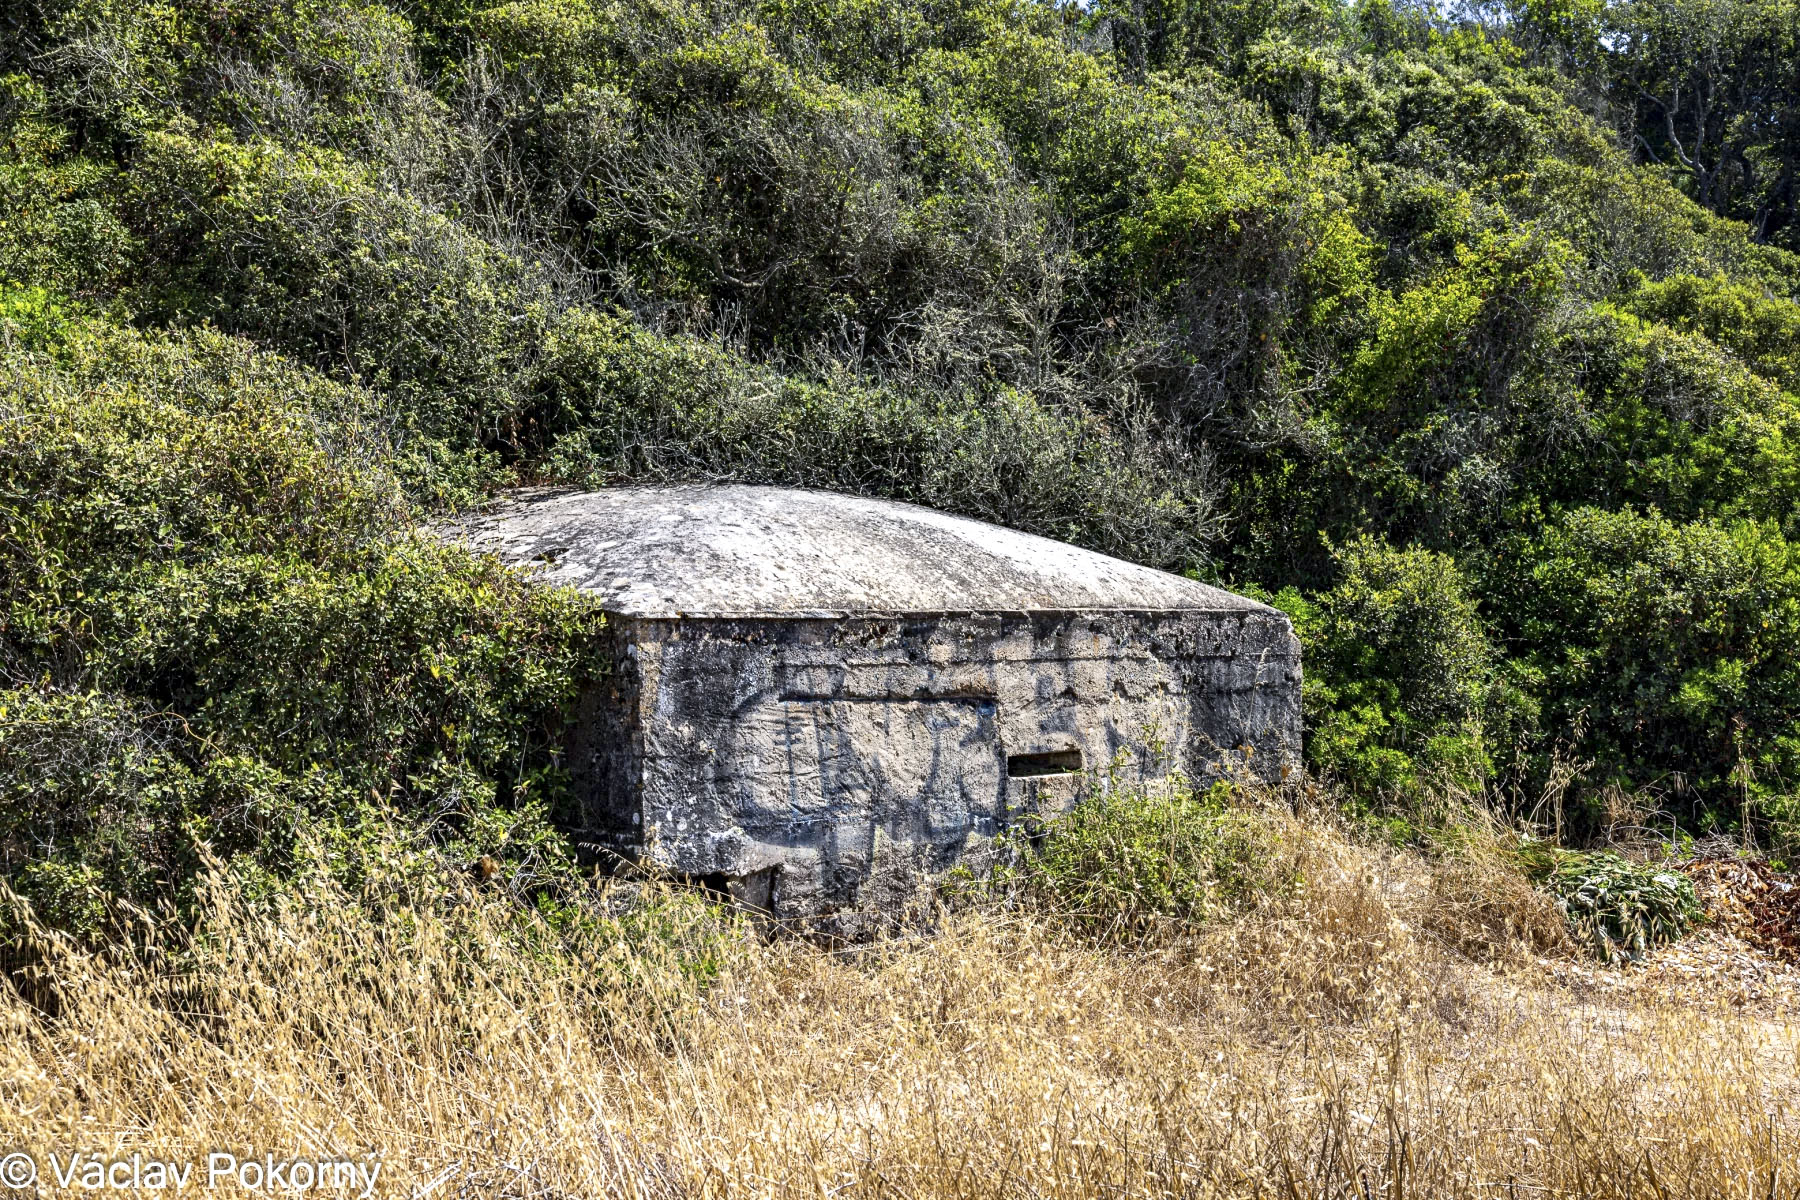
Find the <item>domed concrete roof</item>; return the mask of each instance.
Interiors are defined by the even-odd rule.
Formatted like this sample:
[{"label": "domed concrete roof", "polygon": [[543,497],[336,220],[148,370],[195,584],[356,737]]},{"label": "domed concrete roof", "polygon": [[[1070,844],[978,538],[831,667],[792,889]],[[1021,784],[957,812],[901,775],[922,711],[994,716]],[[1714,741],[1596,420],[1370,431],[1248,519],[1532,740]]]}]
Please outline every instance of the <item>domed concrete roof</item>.
[{"label": "domed concrete roof", "polygon": [[1204,584],[1055,541],[907,504],[823,492],[760,486],[725,485],[616,488],[591,492],[542,490],[514,493],[498,510],[463,520],[440,532],[515,565],[535,567],[547,583],[569,585],[598,597],[607,611],[645,617],[832,616],[903,613],[1164,610],[1269,611],[1266,606]]}]

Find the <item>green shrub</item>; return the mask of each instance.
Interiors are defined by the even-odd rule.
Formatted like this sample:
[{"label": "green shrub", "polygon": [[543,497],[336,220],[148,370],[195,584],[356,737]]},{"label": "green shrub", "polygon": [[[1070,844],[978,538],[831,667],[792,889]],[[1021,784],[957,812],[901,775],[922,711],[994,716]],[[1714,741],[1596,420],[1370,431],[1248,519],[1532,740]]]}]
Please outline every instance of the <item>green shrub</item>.
[{"label": "green shrub", "polygon": [[1800,387],[1800,304],[1790,297],[1770,294],[1769,289],[1734,280],[1720,273],[1706,278],[1686,273],[1655,281],[1645,280],[1620,306],[1636,315],[1687,332],[1696,332],[1741,358],[1748,366],[1791,392]]},{"label": "green shrub", "polygon": [[390,472],[369,397],[217,335],[161,339],[98,329],[70,331],[54,353],[15,351],[3,364],[15,387],[0,402],[0,654],[9,686],[0,696],[0,854],[8,876],[53,922],[91,932],[116,902],[191,904],[195,876],[207,854],[279,874],[291,868],[298,831],[315,823],[359,825],[375,810],[420,823],[452,855],[496,857],[521,888],[569,870],[569,850],[548,824],[566,783],[558,758],[566,714],[585,680],[609,667],[599,650],[600,615],[575,595],[544,590],[488,561],[422,538]]},{"label": "green shrub", "polygon": [[1507,684],[1465,576],[1449,556],[1418,548],[1399,549],[1366,537],[1339,548],[1335,555],[1341,574],[1335,587],[1311,597],[1289,588],[1270,600],[1292,616],[1303,648],[1307,759],[1318,770],[1343,784],[1365,804],[1406,807],[1447,787],[1478,793],[1491,775],[1494,755],[1514,726],[1530,718],[1528,702]]},{"label": "green shrub", "polygon": [[1640,960],[1646,953],[1685,934],[1701,918],[1701,909],[1692,881],[1680,871],[1644,865],[1610,852],[1586,853],[1543,847],[1527,847],[1526,858],[1530,872],[1555,899],[1578,940],[1608,964]]},{"label": "green shrub", "polygon": [[[1522,391],[1546,393],[1529,401],[1544,422],[1539,447],[1521,478],[1522,503],[1514,515],[1541,521],[1544,508],[1652,506],[1675,520],[1742,518],[1778,521],[1790,537],[1800,529],[1800,398],[1751,370],[1720,344],[1696,333],[1645,321],[1605,305],[1565,322],[1544,349],[1545,369]],[[1663,316],[1660,306],[1641,305]]]},{"label": "green shrub", "polygon": [[1179,421],[1203,419],[1232,409],[1240,415],[1239,436],[1257,436],[1258,411],[1288,391],[1306,387],[1320,351],[1347,310],[1370,301],[1370,241],[1357,227],[1345,193],[1353,186],[1341,159],[1299,157],[1274,138],[1272,147],[1240,147],[1219,140],[1192,146],[1176,174],[1151,186],[1136,209],[1120,221],[1116,246],[1109,247],[1139,286],[1162,297],[1170,315],[1165,335],[1179,347],[1179,362],[1193,367],[1188,384],[1169,402]]},{"label": "green shrub", "polygon": [[1201,565],[1219,522],[1212,488],[1202,469],[1143,439],[1128,439],[1081,409],[1060,410],[1008,387],[963,394],[876,386],[848,378],[807,382],[757,366],[715,342],[648,333],[625,319],[577,310],[558,322],[547,343],[528,422],[549,443],[542,470],[551,477],[592,486],[635,480],[731,479],[889,496],[1004,524],[1179,570]]},{"label": "green shrub", "polygon": [[516,450],[512,424],[525,366],[541,339],[553,298],[541,274],[433,207],[385,188],[369,165],[323,146],[297,150],[263,138],[243,143],[202,136],[178,129],[149,137],[119,202],[137,235],[138,281],[130,302],[144,317],[162,324],[212,323],[340,378],[354,379],[392,397],[401,436],[441,439],[459,449]]},{"label": "green shrub", "polygon": [[1219,782],[1203,792],[1181,778],[1137,787],[1113,786],[1097,789],[1068,812],[1019,840],[1020,865],[1007,875],[1062,921],[1095,938],[1140,941],[1188,930],[1290,893],[1302,883],[1297,851],[1286,824],[1272,813],[1246,805],[1230,783]]},{"label": "green shrub", "polygon": [[[1792,812],[1794,781],[1800,778],[1800,664],[1792,650],[1800,640],[1800,551],[1771,523],[1676,522],[1656,512],[1612,512],[1584,507],[1507,548],[1498,559],[1494,584],[1544,694],[1546,724],[1583,730],[1570,752],[1593,765],[1579,792],[1591,797],[1604,787],[1656,789],[1665,808],[1697,826],[1715,828]],[[1776,836],[1791,841],[1794,829],[1777,829]]]},{"label": "green shrub", "polygon": [[103,296],[118,282],[129,260],[130,237],[115,213],[104,201],[116,180],[116,167],[88,154],[72,152],[78,143],[69,130],[50,118],[45,90],[27,76],[0,76],[0,288],[10,285],[45,288],[64,295]]}]

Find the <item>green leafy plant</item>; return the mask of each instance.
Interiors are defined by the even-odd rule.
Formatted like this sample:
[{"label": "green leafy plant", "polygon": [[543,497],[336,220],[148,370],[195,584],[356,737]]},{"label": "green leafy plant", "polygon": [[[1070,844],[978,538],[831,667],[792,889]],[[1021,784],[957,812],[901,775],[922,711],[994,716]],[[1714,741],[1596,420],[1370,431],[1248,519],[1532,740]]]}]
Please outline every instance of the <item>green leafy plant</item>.
[{"label": "green leafy plant", "polygon": [[1608,964],[1639,960],[1649,951],[1682,937],[1701,918],[1702,912],[1692,881],[1678,870],[1636,862],[1613,852],[1588,853],[1538,846],[1526,848],[1525,858],[1539,885],[1552,895],[1578,940]]},{"label": "green leafy plant", "polygon": [[1794,840],[1792,788],[1800,763],[1800,742],[1792,733],[1800,710],[1800,672],[1791,649],[1800,633],[1800,551],[1772,522],[1674,521],[1660,513],[1581,508],[1546,526],[1540,536],[1508,546],[1493,575],[1517,623],[1513,633],[1534,648],[1529,655],[1549,722],[1568,728],[1584,713],[1579,753],[1596,764],[1587,783],[1591,792],[1609,783],[1626,789],[1658,784],[1664,805],[1692,828],[1761,827],[1780,843]]},{"label": "green leafy plant", "polygon": [[1013,836],[1014,865],[1000,873],[999,883],[1020,889],[1067,924],[1102,940],[1144,941],[1189,930],[1270,899],[1292,893],[1303,882],[1297,851],[1286,823],[1274,813],[1254,806],[1234,785],[1223,781],[1201,790],[1178,776],[1167,781],[1100,787],[1061,816],[1026,826]]}]

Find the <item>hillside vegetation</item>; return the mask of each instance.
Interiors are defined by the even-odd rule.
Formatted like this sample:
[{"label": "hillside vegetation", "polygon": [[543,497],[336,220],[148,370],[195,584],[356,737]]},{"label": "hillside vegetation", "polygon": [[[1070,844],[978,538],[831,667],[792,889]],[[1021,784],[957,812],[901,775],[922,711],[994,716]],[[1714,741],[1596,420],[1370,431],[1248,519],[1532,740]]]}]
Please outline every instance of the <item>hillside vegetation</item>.
[{"label": "hillside vegetation", "polygon": [[[1800,1197],[1799,971],[1800,907],[1781,872],[1800,850],[1800,12],[1796,0],[1095,0],[10,0],[0,14],[0,1152],[202,1157],[381,1157],[381,1194],[420,1197],[1744,1197]],[[512,485],[728,479],[892,496],[1059,538],[1267,598],[1292,615],[1305,647],[1308,776],[1271,797],[1230,784],[1117,788],[1007,844],[996,871],[952,877],[869,945],[828,947],[770,933],[667,879],[590,875],[560,829],[570,786],[559,754],[576,697],[608,674],[602,613],[419,531]],[[1691,837],[1717,855],[1697,865],[1662,849]]]},{"label": "hillside vegetation", "polygon": [[1800,849],[1800,233],[1791,0],[1540,0],[1462,9],[1385,0],[1140,0],[1084,6],[1020,0],[23,0],[0,18],[0,862],[38,922],[92,936],[135,910],[200,914],[208,861],[273,906],[288,886],[358,886],[368,846],[396,828],[554,908],[574,858],[555,827],[567,784],[557,754],[572,697],[607,670],[590,607],[418,535],[421,524],[515,483],[741,479],[898,497],[1044,534],[1264,596],[1293,614],[1306,649],[1308,761],[1327,792],[1400,842],[1430,840],[1468,800],[1575,844],[1627,823]]},{"label": "hillside vegetation", "polygon": [[[1781,864],[1800,850],[1800,17],[1794,0],[1548,0],[1454,6],[1383,0],[388,0],[17,0],[0,8],[0,948],[6,971],[0,1133],[31,1149],[96,1121],[121,1148],[275,1142],[410,1152],[405,1181],[508,1195],[780,1195],[1489,1195],[1501,1185],[1578,1195],[1783,1195],[1794,1128],[1792,1027],[1656,1003],[1599,1014],[1519,976],[1578,953],[1639,962],[1702,914],[1689,876],[1594,848],[1724,836]],[[559,754],[576,695],[610,672],[595,608],[418,532],[508,486],[732,479],[901,497],[1222,583],[1291,612],[1305,649],[1308,779],[1277,804],[1231,789],[1112,793],[1047,831],[1005,871],[919,905],[933,937],[846,954],[760,940],[690,892],[589,882],[560,828],[569,785]]]}]

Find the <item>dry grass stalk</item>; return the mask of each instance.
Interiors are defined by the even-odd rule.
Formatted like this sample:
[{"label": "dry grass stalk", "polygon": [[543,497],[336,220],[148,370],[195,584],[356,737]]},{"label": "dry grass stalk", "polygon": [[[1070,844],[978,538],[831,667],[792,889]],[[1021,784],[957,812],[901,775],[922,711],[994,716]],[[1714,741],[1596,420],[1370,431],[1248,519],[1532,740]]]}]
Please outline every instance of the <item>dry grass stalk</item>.
[{"label": "dry grass stalk", "polygon": [[668,956],[624,944],[574,972],[518,943],[504,905],[480,890],[404,913],[324,889],[269,918],[221,888],[205,931],[204,961],[183,965],[163,935],[129,958],[101,959],[54,946],[47,964],[63,1000],[57,1017],[6,999],[0,1053],[0,1140],[7,1148],[202,1157],[208,1149],[384,1157],[383,1193],[420,1196],[1347,1197],[1776,1197],[1800,1195],[1797,1040],[1791,1026],[1691,1005],[1580,1002],[1530,970],[1527,950],[1478,956],[1512,965],[1478,965],[1460,952],[1536,919],[1469,902],[1479,864],[1444,873],[1297,825],[1291,832],[1309,882],[1299,895],[1188,940],[1139,951],[1078,943],[1045,917],[977,910],[948,916],[935,936],[894,940],[848,953],[736,935],[704,995]]}]

